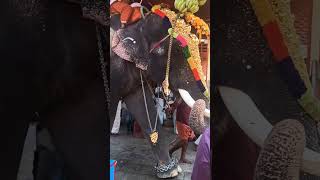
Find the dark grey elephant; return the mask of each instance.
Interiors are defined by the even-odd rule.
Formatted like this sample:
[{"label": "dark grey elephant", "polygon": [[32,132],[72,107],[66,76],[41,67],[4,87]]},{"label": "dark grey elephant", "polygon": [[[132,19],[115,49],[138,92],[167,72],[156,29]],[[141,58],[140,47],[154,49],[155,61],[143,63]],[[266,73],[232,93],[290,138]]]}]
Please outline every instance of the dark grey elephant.
[{"label": "dark grey elephant", "polygon": [[[253,177],[254,170],[260,149],[275,124],[285,119],[297,119],[305,128],[306,145],[303,151],[300,179],[320,179],[320,145],[319,133],[317,126],[319,117],[309,114],[311,109],[317,111],[316,106],[305,108],[300,104],[301,92],[303,94],[308,86],[308,77],[302,81],[301,70],[298,74],[297,68],[288,58],[282,61],[282,63],[277,62],[272,50],[268,45],[269,39],[265,37],[266,31],[262,29],[251,3],[256,1],[243,0],[243,1],[232,0],[218,1],[212,9],[215,19],[213,27],[215,27],[213,38],[215,46],[213,55],[214,63],[214,83],[216,87],[214,95],[214,145],[215,149],[213,164],[215,165],[214,178],[219,179],[223,178],[230,179],[248,179]],[[237,147],[236,156],[233,155],[235,146]],[[232,171],[236,177],[230,177],[230,171]],[[244,162],[248,164],[246,167],[241,166]],[[294,141],[287,141],[288,145]]]},{"label": "dark grey elephant", "polygon": [[[144,78],[145,91],[148,109],[151,120],[151,125],[154,127],[156,116],[156,110],[152,97],[152,93],[149,89],[147,82],[153,89],[157,84],[161,84],[165,78],[165,73],[168,51],[169,39],[167,39],[151,52],[149,52],[154,45],[162,39],[167,36],[168,32],[162,23],[162,19],[156,14],[150,13],[146,17],[135,24],[130,26],[125,29],[118,30],[119,17],[115,16],[111,17],[111,26],[115,32],[112,39],[116,38],[115,43],[120,48],[115,50],[113,44],[110,48],[111,57],[110,62],[111,94],[110,119],[110,126],[112,127],[118,101],[122,98],[133,115],[138,121],[145,135],[148,140],[150,130],[145,107],[140,77],[140,70]],[[188,64],[183,55],[182,49],[177,41],[173,40],[172,57],[170,67],[169,82],[171,91],[177,96],[181,95],[183,99],[189,101],[186,103],[190,105],[194,104],[193,98],[198,99],[206,99],[207,107],[209,106],[208,101],[199,88]],[[159,140],[157,146],[151,146],[159,165],[168,165],[170,161],[168,144],[164,143],[164,138],[161,128],[159,121],[157,125],[159,133]],[[175,167],[165,172],[158,172],[157,175],[160,178],[174,177],[178,175],[178,166],[173,166]],[[210,112],[207,108],[205,111],[206,116],[210,116]],[[142,60],[141,55],[144,55]],[[119,49],[122,51],[118,52]]]},{"label": "dark grey elephant", "polygon": [[28,127],[36,111],[40,116],[40,123],[49,129],[55,146],[65,163],[65,176],[71,180],[96,180],[107,179],[108,158],[106,154],[108,149],[106,111],[104,100],[104,90],[99,61],[99,57],[95,24],[91,21],[82,18],[80,5],[70,4],[63,1],[46,0],[32,1],[27,0],[17,1],[1,0],[0,11],[0,52],[1,56],[0,75],[1,86],[0,91],[0,111],[1,127],[0,139],[2,143],[0,169],[1,178],[11,180],[16,179],[21,156]]}]

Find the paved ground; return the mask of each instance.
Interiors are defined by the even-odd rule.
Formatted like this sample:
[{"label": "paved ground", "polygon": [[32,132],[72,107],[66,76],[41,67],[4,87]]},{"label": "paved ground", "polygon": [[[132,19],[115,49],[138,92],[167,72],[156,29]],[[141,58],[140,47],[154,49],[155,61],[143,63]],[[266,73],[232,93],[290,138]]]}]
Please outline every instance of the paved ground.
[{"label": "paved ground", "polygon": [[[150,149],[150,146],[147,144],[145,139],[135,138],[131,135],[127,135],[121,128],[120,135],[116,136],[112,136],[110,140],[111,145],[110,153],[111,151],[111,158],[118,161],[116,172],[116,180],[156,180],[152,167],[154,166],[155,160]],[[23,152],[23,156],[21,160],[18,176],[17,180],[33,180],[32,172],[35,144],[35,126],[31,125],[29,128]],[[192,171],[193,165],[185,164],[180,164],[180,166],[184,172],[174,179],[181,180],[190,180]],[[196,152],[195,150],[196,148],[193,143],[190,143],[187,153],[187,159],[194,161]],[[169,135],[167,141],[170,142],[175,138],[172,127],[165,132]],[[173,154],[178,158],[180,154],[180,150],[179,150]]]},{"label": "paved ground", "polygon": [[[158,180],[155,175],[152,168],[155,164],[155,160],[151,151],[150,145],[148,145],[145,139],[135,138],[131,135],[127,135],[123,130],[120,130],[120,135],[115,136],[111,136],[110,143],[110,158],[117,160],[116,175],[116,180]],[[187,164],[179,164],[183,171],[178,177],[173,179],[182,180],[190,180],[192,171],[193,165]],[[190,142],[187,153],[187,158],[193,162],[195,158],[196,152],[195,150],[196,148],[194,144]],[[167,141],[170,142],[176,137],[173,133],[173,128],[169,128],[166,132],[168,135]],[[180,157],[180,150],[174,153],[177,158]]]}]

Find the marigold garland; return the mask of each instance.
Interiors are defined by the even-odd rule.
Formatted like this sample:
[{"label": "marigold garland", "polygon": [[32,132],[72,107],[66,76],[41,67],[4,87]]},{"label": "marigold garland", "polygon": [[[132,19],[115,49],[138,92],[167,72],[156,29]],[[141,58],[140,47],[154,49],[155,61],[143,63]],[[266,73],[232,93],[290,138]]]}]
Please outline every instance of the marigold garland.
[{"label": "marigold garland", "polygon": [[186,60],[187,60],[199,87],[206,97],[209,98],[210,96],[209,90],[206,86],[206,84],[202,68],[200,55],[199,50],[199,40],[196,35],[191,33],[191,26],[187,24],[184,20],[180,18],[176,18],[177,16],[175,12],[170,10],[166,8],[161,8],[161,6],[154,6],[152,9],[153,13],[160,14],[164,13],[171,23],[171,24],[175,24],[175,26],[173,30],[175,32],[172,32],[172,28],[168,29],[168,32],[173,35],[173,37],[177,39],[180,43],[180,45],[183,49],[183,53]]},{"label": "marigold garland", "polygon": [[299,38],[295,31],[293,19],[290,10],[289,1],[277,0],[271,0],[271,4],[266,0],[251,0],[251,4],[262,27],[270,48],[273,52],[279,68],[282,72],[282,77],[287,82],[289,89],[295,97],[297,97],[299,103],[312,118],[318,121],[320,120],[320,104],[318,100],[316,100],[311,91],[311,85],[306,68],[305,63],[300,53],[299,46]]},{"label": "marigold garland", "polygon": [[191,13],[187,12],[186,14],[185,12],[185,18],[186,22],[190,23],[197,31],[197,34],[200,35],[206,35],[207,37],[207,39],[210,35],[210,29],[208,25],[202,19],[198,17]]},{"label": "marigold garland", "polygon": [[312,90],[312,86],[309,77],[304,59],[301,53],[300,46],[301,43],[296,31],[294,24],[294,17],[292,13],[291,14],[290,1],[288,0],[271,0],[271,6],[278,21],[282,32],[283,32],[285,41],[289,50],[289,52],[293,60],[295,66],[304,82],[307,89],[306,93],[299,99],[299,102],[306,111],[313,119],[320,121],[320,103],[313,95]]}]

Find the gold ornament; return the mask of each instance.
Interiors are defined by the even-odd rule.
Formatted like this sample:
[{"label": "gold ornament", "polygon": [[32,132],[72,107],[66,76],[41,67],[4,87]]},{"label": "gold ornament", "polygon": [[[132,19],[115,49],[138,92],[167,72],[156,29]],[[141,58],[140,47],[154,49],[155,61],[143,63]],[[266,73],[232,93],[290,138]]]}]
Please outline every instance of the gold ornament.
[{"label": "gold ornament", "polygon": [[158,132],[157,131],[153,131],[150,135],[150,139],[154,146],[155,144],[156,146],[158,139]]},{"label": "gold ornament", "polygon": [[167,96],[169,95],[169,82],[167,78],[163,81],[162,85],[164,94]]},{"label": "gold ornament", "polygon": [[206,84],[203,71],[202,68],[200,55],[199,48],[199,40],[195,34],[191,33],[191,26],[184,21],[186,20],[179,18],[181,19],[176,20],[177,15],[176,14],[175,12],[170,10],[166,8],[162,8],[161,11],[164,12],[169,19],[171,23],[172,24],[176,23],[176,25],[173,31],[178,34],[185,38],[188,44],[188,45],[190,52],[191,57],[194,59],[195,65],[199,73],[199,75],[203,84]]}]

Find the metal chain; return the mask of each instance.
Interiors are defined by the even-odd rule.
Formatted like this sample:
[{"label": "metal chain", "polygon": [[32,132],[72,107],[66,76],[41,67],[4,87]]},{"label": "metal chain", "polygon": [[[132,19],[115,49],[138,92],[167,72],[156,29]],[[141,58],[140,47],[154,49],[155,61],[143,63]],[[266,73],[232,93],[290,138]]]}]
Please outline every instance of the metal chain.
[{"label": "metal chain", "polygon": [[100,34],[100,30],[98,25],[96,25],[97,38],[98,42],[99,58],[101,69],[102,74],[104,83],[104,88],[106,101],[105,102],[108,111],[110,108],[110,99],[108,78],[106,70],[106,64],[103,51],[102,42]]},{"label": "metal chain", "polygon": [[144,89],[144,85],[143,81],[142,74],[141,70],[139,70],[140,74],[140,76],[142,87],[144,99],[145,106],[147,115],[147,119],[150,127],[151,132],[154,130],[156,130],[158,117],[159,113],[158,115],[159,112],[157,111],[156,119],[154,127],[154,129],[152,129],[152,127],[149,114],[148,108],[146,100],[145,90]]},{"label": "metal chain", "polygon": [[[163,82],[163,86],[162,84],[164,91],[164,92],[167,96],[168,95],[169,83],[169,78],[170,68],[171,56],[173,40],[173,35],[176,23],[176,22],[173,22],[172,31],[172,35],[171,33],[169,43],[168,56],[166,69],[165,76],[165,80]],[[176,21],[178,20],[179,15],[177,15]]]},{"label": "metal chain", "polygon": [[171,34],[169,44],[168,55],[167,64],[165,78],[166,79],[170,78],[169,77],[170,66],[171,58],[172,45],[173,41],[173,37]]},{"label": "metal chain", "polygon": [[161,173],[166,172],[169,170],[170,170],[177,165],[178,161],[176,158],[172,158],[168,163],[169,164],[164,164],[156,166],[155,169],[157,172],[157,173]]}]

